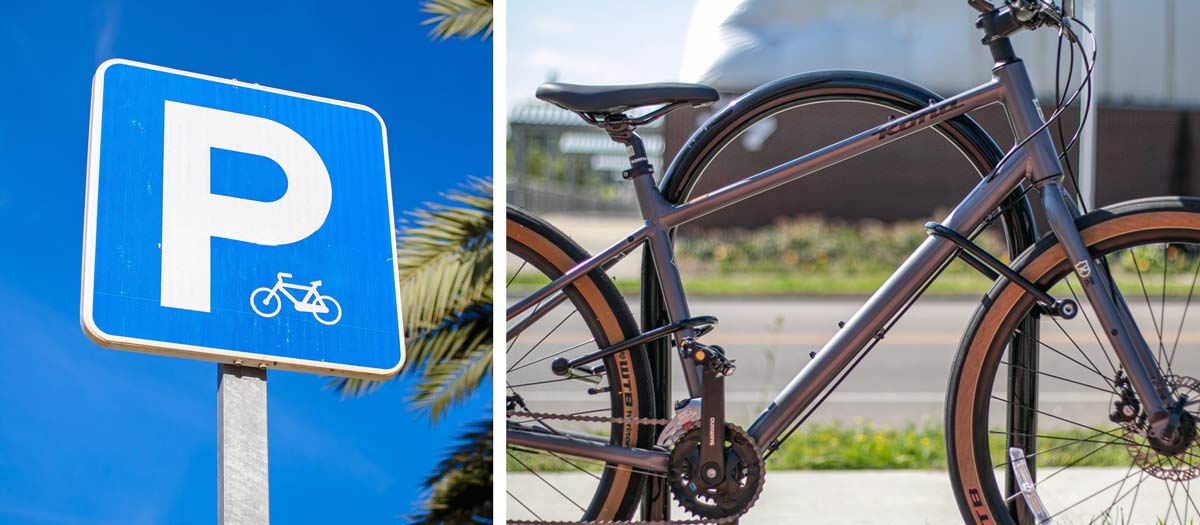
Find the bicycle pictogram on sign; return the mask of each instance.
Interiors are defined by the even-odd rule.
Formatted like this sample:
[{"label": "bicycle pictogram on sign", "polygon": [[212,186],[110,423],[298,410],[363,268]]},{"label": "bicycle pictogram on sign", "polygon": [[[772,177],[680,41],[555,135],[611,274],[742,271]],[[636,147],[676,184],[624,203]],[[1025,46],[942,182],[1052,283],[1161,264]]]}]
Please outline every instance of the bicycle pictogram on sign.
[{"label": "bicycle pictogram on sign", "polygon": [[[317,290],[322,284],[321,280],[312,281],[309,286],[285,282],[284,279],[293,278],[292,274],[280,272],[277,275],[277,280],[273,287],[261,287],[254,290],[250,296],[251,308],[259,315],[266,318],[272,318],[279,313],[282,307],[280,293],[291,301],[296,311],[312,313],[316,320],[325,325],[334,325],[340,320],[342,313],[340,303],[330,296],[320,294]],[[288,290],[302,290],[307,293],[299,300]]]}]

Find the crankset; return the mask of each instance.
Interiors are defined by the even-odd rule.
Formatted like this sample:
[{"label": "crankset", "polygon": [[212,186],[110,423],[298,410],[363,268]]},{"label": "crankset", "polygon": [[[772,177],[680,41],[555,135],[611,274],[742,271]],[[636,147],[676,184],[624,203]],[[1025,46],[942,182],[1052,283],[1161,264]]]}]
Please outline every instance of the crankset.
[{"label": "crankset", "polygon": [[[701,436],[699,421],[691,417],[678,432],[672,432],[670,468],[670,483],[673,495],[682,507],[699,519],[606,522],[586,521],[505,520],[507,525],[606,525],[616,523],[624,525],[725,525],[734,523],[753,506],[761,492],[765,478],[765,461],[755,441],[743,429],[728,423],[724,427],[726,480],[717,487],[701,490],[690,481],[700,474],[692,467],[699,464]],[[548,413],[512,409],[523,403],[510,403],[505,416],[512,418],[526,418],[539,421],[548,420],[664,426],[676,420],[644,418],[630,418]]]},{"label": "crankset", "polygon": [[712,478],[714,474],[704,472],[710,466],[702,461],[701,446],[702,431],[698,424],[685,432],[673,445],[670,459],[672,495],[684,510],[698,517],[717,519],[738,517],[750,509],[761,493],[765,479],[765,461],[754,439],[736,425],[726,423],[724,431],[724,476],[719,484],[706,487],[695,482],[702,477]]}]

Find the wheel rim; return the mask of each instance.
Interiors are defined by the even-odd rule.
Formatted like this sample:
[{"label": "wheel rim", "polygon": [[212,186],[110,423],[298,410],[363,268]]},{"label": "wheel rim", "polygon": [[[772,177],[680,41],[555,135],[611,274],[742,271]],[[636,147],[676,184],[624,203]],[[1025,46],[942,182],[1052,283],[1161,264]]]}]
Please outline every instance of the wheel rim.
[{"label": "wheel rim", "polygon": [[[1004,452],[1010,437],[1005,418],[1013,403],[1023,403],[1037,415],[1037,452],[1026,451],[1037,474],[1038,491],[1053,519],[1076,523],[1187,523],[1200,520],[1200,483],[1193,487],[1191,482],[1200,477],[1200,444],[1193,433],[1188,446],[1172,454],[1162,454],[1150,447],[1137,423],[1123,425],[1109,416],[1124,389],[1116,379],[1120,364],[1100,330],[1094,313],[1070,267],[1060,263],[1042,282],[1056,283],[1051,292],[1055,297],[1077,300],[1081,312],[1071,321],[1041,315],[1036,400],[1009,399],[1004,378],[1014,369],[1008,351],[991,350],[988,362],[984,364],[974,410],[986,409],[988,425],[974,428],[975,461],[982,485],[993,508],[998,508],[1007,468]],[[1178,230],[1122,236],[1096,246],[1105,256],[1142,333],[1177,390],[1195,391],[1200,382],[1194,379],[1200,371],[1200,323],[1196,293],[1200,271],[1200,232]],[[1024,512],[1024,504],[1018,496],[1009,507]],[[1027,297],[1013,311],[1025,311],[1030,301]],[[971,499],[971,480],[964,480],[968,503]],[[1188,411],[1195,417],[1200,403],[1190,404]],[[1016,316],[1009,313],[1006,324],[1012,325]]]}]

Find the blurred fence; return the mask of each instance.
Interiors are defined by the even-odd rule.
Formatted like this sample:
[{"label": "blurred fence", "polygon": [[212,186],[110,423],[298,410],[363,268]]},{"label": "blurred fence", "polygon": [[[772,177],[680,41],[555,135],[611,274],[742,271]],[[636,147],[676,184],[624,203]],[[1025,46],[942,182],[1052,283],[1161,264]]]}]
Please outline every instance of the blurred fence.
[{"label": "blurred fence", "polygon": [[636,197],[631,184],[608,184],[598,187],[580,187],[573,184],[541,181],[510,174],[507,195],[508,203],[542,214],[560,213],[564,214],[607,215],[625,216],[637,214]]}]

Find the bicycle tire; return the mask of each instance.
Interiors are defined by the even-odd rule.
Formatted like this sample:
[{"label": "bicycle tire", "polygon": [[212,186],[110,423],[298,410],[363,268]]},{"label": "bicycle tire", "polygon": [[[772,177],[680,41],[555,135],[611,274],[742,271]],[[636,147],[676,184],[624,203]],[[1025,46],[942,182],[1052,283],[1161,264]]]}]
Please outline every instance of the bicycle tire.
[{"label": "bicycle tire", "polygon": [[[947,459],[955,496],[965,523],[1009,524],[1028,521],[1027,510],[1019,498],[1006,503],[1000,479],[1012,476],[1005,463],[994,464],[996,450],[1014,438],[1006,426],[1005,435],[994,438],[997,402],[1013,403],[1008,394],[1002,402],[996,391],[1001,367],[1013,366],[1003,360],[1019,324],[1034,319],[1052,328],[1042,330],[1043,335],[1057,326],[1080,354],[1052,346],[1050,337],[1039,338],[1038,386],[1021,404],[1039,415],[1035,431],[1038,452],[1031,452],[1031,468],[1063,467],[1039,479],[1039,491],[1057,498],[1071,490],[1059,487],[1075,478],[1064,476],[1047,488],[1052,478],[1101,452],[1113,452],[1105,447],[1118,445],[1132,451],[1139,438],[1120,429],[1108,431],[1103,419],[1112,409],[1110,394],[1107,411],[1097,414],[1105,391],[1119,391],[1111,382],[1097,388],[1100,394],[1079,387],[1094,374],[1104,381],[1109,367],[1117,368],[1098,334],[1095,343],[1109,363],[1102,362],[1088,339],[1082,347],[1070,331],[1086,336],[1095,315],[1089,317],[1078,285],[1071,286],[1072,268],[1053,235],[1047,235],[1013,262],[1013,268],[1046,290],[1059,285],[1058,293],[1071,292],[1080,303],[1081,315],[1070,321],[1032,314],[1035,303],[1033,297],[1020,287],[1003,279],[993,286],[974,315],[954,360],[947,394],[945,420]],[[1128,260],[1121,254],[1129,253],[1162,349],[1167,320],[1166,303],[1171,250],[1191,261],[1200,266],[1200,198],[1162,197],[1127,202],[1098,210],[1077,219],[1076,223],[1092,256],[1119,262]],[[1158,245],[1162,245],[1162,309],[1156,317],[1157,297],[1150,301],[1137,252],[1144,251],[1147,274],[1154,263]],[[1134,522],[1148,522],[1134,515],[1137,495],[1130,500],[1122,479],[1104,516],[1111,519],[1113,511]],[[1071,401],[1062,401],[1064,409],[1054,408],[1055,401],[1043,401],[1052,393],[1067,394],[1077,389],[1095,397],[1095,406],[1070,407]],[[1130,456],[1129,477],[1140,467],[1137,491],[1140,495],[1150,464]],[[1144,335],[1149,326],[1140,310],[1141,294],[1123,292],[1132,311],[1143,317],[1138,324]],[[1052,452],[1065,456],[1072,445],[1092,451],[1081,459],[1053,457]],[[1109,432],[1092,436],[1092,440],[1072,437],[1073,430]],[[1132,288],[1132,276],[1115,278],[1120,289]],[[1066,496],[1051,512],[1073,510]],[[1188,476],[1200,475],[1200,470],[1193,471],[1187,455],[1181,455],[1178,461],[1187,463]],[[1178,330],[1182,334],[1188,308],[1184,304]],[[1173,522],[1169,506],[1160,522]],[[1189,514],[1185,504],[1185,512],[1174,511],[1181,521]],[[1184,282],[1191,278],[1193,291],[1196,283],[1192,274],[1183,274]],[[1178,248],[1185,243],[1199,245],[1193,250]],[[1117,441],[1107,439],[1115,432],[1123,433]],[[1165,364],[1169,368],[1175,356],[1174,349]],[[1176,495],[1169,483],[1171,505]],[[1112,460],[1122,467],[1120,454]],[[1164,457],[1162,465],[1175,465]]]},{"label": "bicycle tire", "polygon": [[[506,215],[507,251],[541,274],[543,281],[549,281],[587,258],[588,254],[566,235],[541,219],[517,207],[509,206]],[[627,305],[605,272],[596,269],[565,289],[569,301],[595,340],[592,350],[636,336],[639,332]],[[615,354],[604,360],[609,405],[608,416],[630,418],[653,418],[655,405],[644,346],[638,346]],[[603,468],[590,501],[581,514],[570,518],[588,521],[613,521],[630,519],[636,510],[646,474],[609,464]],[[609,444],[637,448],[651,448],[654,444],[653,432],[648,427],[627,423],[612,423],[609,430]],[[513,369],[528,361],[509,358],[508,393],[521,394],[511,386],[519,380]],[[548,378],[555,378],[547,360],[533,369]],[[510,488],[510,498],[519,499],[518,495]],[[509,351],[514,348],[515,341],[509,341]],[[521,505],[529,505],[530,501],[517,501]],[[538,412],[537,406],[530,406],[531,411]],[[570,461],[580,465],[586,461]],[[516,415],[509,422],[521,419]],[[509,446],[510,457],[515,452]]]}]

